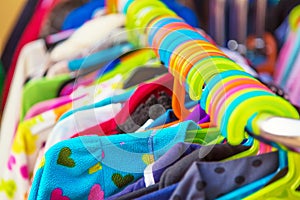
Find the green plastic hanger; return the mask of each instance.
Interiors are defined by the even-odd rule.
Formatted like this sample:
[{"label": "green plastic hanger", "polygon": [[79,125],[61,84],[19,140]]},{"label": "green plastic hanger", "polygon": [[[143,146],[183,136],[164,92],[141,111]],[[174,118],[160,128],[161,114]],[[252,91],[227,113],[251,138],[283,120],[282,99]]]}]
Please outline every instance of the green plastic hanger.
[{"label": "green plastic hanger", "polygon": [[118,74],[122,74],[125,80],[129,77],[132,71],[133,70],[148,63],[150,62],[148,61],[154,60],[151,66],[159,68],[161,65],[160,61],[157,59],[152,49],[140,49],[132,52],[128,53],[123,57],[121,58],[122,60],[114,69],[100,76],[96,81],[96,83],[100,83],[104,81],[108,80],[112,78]]},{"label": "green plastic hanger", "polygon": [[223,143],[221,142],[225,139],[224,138],[220,133],[219,129],[214,127],[212,128],[199,129],[193,130],[189,130],[186,135],[185,142],[194,143],[203,145],[216,144]]},{"label": "green plastic hanger", "polygon": [[243,158],[250,156],[253,156],[258,154],[260,145],[259,143],[260,142],[255,139],[254,138],[253,143],[249,149],[245,151],[230,157],[224,160],[225,161],[233,160]]},{"label": "green plastic hanger", "polygon": [[[280,148],[286,150],[287,152],[288,169],[288,173],[282,178],[274,182],[253,194],[243,199],[245,199],[245,200],[268,199],[284,199],[295,200],[300,199],[300,191],[297,191],[300,185],[300,169],[299,171],[300,163],[300,153],[295,153],[297,152],[290,151],[283,145],[279,144]],[[266,119],[273,115],[267,114],[260,114],[262,115],[256,117],[257,121],[260,120]],[[256,125],[260,124],[259,122],[255,122]],[[253,129],[258,129],[259,127],[257,126]]]}]

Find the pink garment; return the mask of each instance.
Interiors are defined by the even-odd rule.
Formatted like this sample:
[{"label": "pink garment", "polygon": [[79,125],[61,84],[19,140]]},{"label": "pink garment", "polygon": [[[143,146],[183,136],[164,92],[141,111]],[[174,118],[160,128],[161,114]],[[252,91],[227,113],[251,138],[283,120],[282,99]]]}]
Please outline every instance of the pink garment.
[{"label": "pink garment", "polygon": [[49,13],[60,0],[39,0],[39,2],[36,9],[34,14],[31,19],[24,31],[20,40],[18,44],[11,63],[8,74],[7,74],[3,90],[3,93],[2,108],[4,108],[8,94],[10,86],[14,72],[17,60],[20,52],[24,45],[28,43],[37,39],[38,39],[42,25],[44,21],[47,17]]},{"label": "pink garment", "polygon": [[95,72],[93,72],[83,77],[79,77],[74,83],[67,84],[62,90],[61,89],[60,96],[64,96],[69,95],[81,86],[88,86],[92,84],[93,84],[96,79],[97,71]]},{"label": "pink garment", "polygon": [[291,51],[293,50],[293,45],[296,38],[296,34],[295,33],[291,31],[288,37],[279,54],[277,62],[277,65],[274,76],[274,80],[276,84],[280,85],[280,83],[283,77],[282,76],[284,72],[286,65],[287,62],[289,58],[289,55],[291,55]]},{"label": "pink garment", "polygon": [[286,92],[288,93],[290,100],[294,105],[299,106],[300,106],[300,82],[299,78],[300,68],[300,54],[299,54],[294,64],[292,72],[290,78],[289,78]]},{"label": "pink garment", "polygon": [[[287,82],[286,88],[285,89],[284,87],[285,91],[287,91],[289,95],[290,94],[294,92],[296,87],[300,84],[299,78],[300,70],[300,54],[299,54],[295,61],[293,66],[292,69],[292,70],[288,79]],[[298,95],[298,99],[300,99],[299,97]]]},{"label": "pink garment", "polygon": [[27,120],[36,116],[40,114],[49,110],[51,110],[66,104],[72,102],[73,100],[77,100],[79,98],[73,99],[68,96],[62,96],[64,97],[59,97],[55,99],[47,100],[36,104],[32,107],[30,109],[26,114],[24,120]]}]

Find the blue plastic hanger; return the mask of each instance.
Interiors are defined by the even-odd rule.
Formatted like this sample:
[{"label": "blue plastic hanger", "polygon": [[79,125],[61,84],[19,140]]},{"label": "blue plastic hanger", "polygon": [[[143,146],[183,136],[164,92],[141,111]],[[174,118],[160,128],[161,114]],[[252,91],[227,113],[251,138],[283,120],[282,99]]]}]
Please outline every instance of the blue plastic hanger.
[{"label": "blue plastic hanger", "polygon": [[69,61],[68,66],[69,70],[72,71],[76,71],[82,69],[86,69],[94,66],[97,65],[108,62],[131,50],[133,49],[133,46],[132,45],[128,43],[124,43],[124,44],[117,45],[112,47],[108,49],[102,50],[93,54],[87,56],[82,58],[76,59]]},{"label": "blue plastic hanger", "polygon": [[[287,166],[287,152],[284,150],[277,144],[273,142],[268,142],[270,145],[278,149],[279,162],[278,169],[273,173],[263,178],[251,183],[233,191],[218,198],[215,200],[226,200],[237,199],[241,199],[257,191],[265,186],[278,172]],[[247,125],[247,132],[250,133],[254,130],[252,130],[251,122],[256,116],[257,115],[253,115],[250,119]],[[249,138],[260,138],[258,137],[253,135],[254,136]],[[260,140],[264,140],[261,137]]]}]

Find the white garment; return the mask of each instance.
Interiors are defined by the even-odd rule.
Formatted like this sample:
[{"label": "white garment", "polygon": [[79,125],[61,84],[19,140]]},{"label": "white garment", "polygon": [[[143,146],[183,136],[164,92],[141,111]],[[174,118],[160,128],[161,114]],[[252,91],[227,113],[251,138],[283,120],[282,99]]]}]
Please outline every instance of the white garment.
[{"label": "white garment", "polygon": [[64,140],[68,139],[75,134],[88,128],[94,126],[112,118],[121,110],[122,107],[120,102],[116,104],[112,104],[105,106],[93,109],[76,112],[76,113],[72,115],[57,123],[56,125],[49,135],[47,141],[45,148],[45,152],[46,151],[51,147],[57,143]]},{"label": "white garment", "polygon": [[84,95],[85,95],[85,97],[80,99],[73,102],[73,109],[79,108],[85,105],[89,105],[100,101],[106,98],[124,93],[124,89],[118,89],[121,88],[123,84],[123,76],[119,74],[116,75],[116,76],[99,84],[89,86],[85,86],[77,88],[70,96],[74,99],[75,99]]},{"label": "white garment", "polygon": [[134,132],[138,133],[136,132],[141,132],[145,131],[147,127],[153,123],[155,121],[153,119],[149,119],[136,131]]},{"label": "white garment", "polygon": [[96,18],[95,18],[87,22],[75,31],[70,38],[60,44],[54,48],[50,55],[52,61],[57,62],[63,60],[70,60],[88,54],[92,49],[97,47],[106,42],[107,38],[113,30],[119,27],[124,26],[126,17],[122,14],[112,14]]},{"label": "white garment", "polygon": [[66,61],[61,61],[51,66],[47,72],[47,73],[46,77],[49,78],[55,77],[55,76],[63,74],[70,74],[70,71],[68,67],[68,62]]},{"label": "white garment", "polygon": [[[47,141],[45,150],[47,150],[53,145],[62,140],[68,139],[76,133],[83,130],[105,121],[115,116],[121,109],[121,104],[112,104],[105,106],[101,107],[77,112],[62,120],[57,123],[49,135]],[[119,74],[112,78],[97,85],[93,85],[85,87],[79,87],[71,94],[72,98],[80,97],[85,94],[86,96],[73,102],[72,108],[74,109],[79,108],[83,106],[92,104],[100,101],[106,98],[121,94],[125,92],[123,89],[117,89],[118,84],[122,84],[122,76]]]},{"label": "white garment", "polygon": [[[128,41],[128,38],[127,33],[125,28],[115,28],[115,29],[111,31],[109,35],[105,38],[102,39],[106,41],[97,47],[94,47],[88,51],[84,51],[86,52],[86,55],[83,50],[80,55],[85,57],[80,58],[82,59],[89,59],[89,55],[100,51],[106,49],[110,48],[114,45],[117,45]],[[69,63],[69,62],[73,60],[67,61],[68,60],[64,60],[57,62],[48,68],[47,77],[53,77],[62,74],[70,74]],[[123,51],[124,53],[128,51],[128,49],[124,47]],[[68,44],[64,45],[66,46],[60,47],[61,48],[68,48]],[[98,61],[101,63],[101,60]],[[72,48],[76,48],[78,47],[74,47]],[[59,50],[62,51],[63,49]]]},{"label": "white garment", "polygon": [[10,149],[14,134],[15,133],[20,116],[22,93],[23,86],[27,78],[32,77],[37,77],[41,76],[44,69],[48,60],[48,57],[44,40],[40,39],[29,43],[24,46],[21,51],[19,55],[14,74],[10,87],[9,93],[7,98],[6,105],[3,112],[2,119],[0,134],[0,175],[2,171],[9,154]]}]

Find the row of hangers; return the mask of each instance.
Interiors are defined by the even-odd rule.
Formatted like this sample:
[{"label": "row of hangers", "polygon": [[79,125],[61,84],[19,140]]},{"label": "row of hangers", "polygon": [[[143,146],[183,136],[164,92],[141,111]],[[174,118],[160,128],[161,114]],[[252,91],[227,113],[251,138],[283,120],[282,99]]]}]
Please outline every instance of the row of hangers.
[{"label": "row of hangers", "polygon": [[[124,6],[123,11],[127,17],[127,21],[131,22],[127,27],[134,36],[132,42],[138,46],[149,45],[175,78],[175,85],[183,84],[182,87],[188,91],[192,100],[200,101],[201,106],[210,116],[211,123],[219,127],[221,133],[229,143],[235,145],[240,144],[249,137],[245,132],[245,126],[248,133],[255,138],[260,137],[264,137],[264,139],[271,139],[271,145],[279,150],[280,162],[277,173],[285,166],[289,167],[288,174],[277,181],[263,188],[264,184],[270,180],[275,174],[271,175],[231,193],[227,194],[219,199],[228,199],[241,198],[250,199],[273,198],[296,199],[300,197],[300,193],[296,191],[300,184],[300,171],[296,169],[300,163],[300,155],[287,147],[300,147],[280,139],[293,137],[299,139],[299,134],[297,130],[299,126],[299,115],[295,109],[290,103],[275,95],[267,88],[258,81],[246,73],[237,65],[215,47],[208,42],[207,39],[197,32],[194,28],[189,26],[171,12],[158,1],[153,1],[149,2],[140,0],[135,2],[128,1],[129,7]],[[264,153],[259,149],[263,146],[259,140],[254,139],[251,147],[248,151],[234,157],[255,155],[258,153]],[[273,133],[268,127],[275,123],[285,126],[288,122],[295,125],[289,129],[283,128]],[[179,108],[183,109],[182,113],[187,112],[182,102],[175,102],[180,104]],[[180,59],[185,61],[180,63]]]},{"label": "row of hangers", "polygon": [[[194,111],[202,128],[188,131],[186,141],[197,143],[211,143],[228,142],[235,145],[245,142],[252,146],[249,150],[234,156],[229,159],[240,158],[270,151],[268,147],[261,142],[261,137],[269,141],[272,146],[279,149],[280,163],[278,167],[278,171],[289,165],[289,173],[281,179],[266,187],[261,189],[276,173],[270,175],[224,196],[218,199],[233,199],[238,198],[255,199],[277,197],[295,199],[299,198],[299,194],[295,190],[300,184],[298,167],[300,159],[299,154],[295,153],[299,136],[297,132],[299,126],[298,113],[287,101],[275,95],[265,86],[248,74],[243,71],[241,67],[232,61],[212,43],[210,38],[198,30],[188,25],[172,11],[159,1],[151,1],[141,0],[137,1],[107,1],[108,11],[114,12],[118,9],[126,15],[128,23],[126,27],[129,34],[129,39],[132,44],[127,50],[134,50],[107,64],[98,74],[94,81],[100,83],[112,77],[117,73],[121,73],[131,77],[139,70],[139,66],[147,64],[156,69],[161,65],[160,60],[174,77],[162,85],[172,92],[172,107],[176,116],[181,121],[185,121],[192,113],[188,109],[199,103],[198,110]],[[71,110],[60,117],[60,121],[79,111],[95,108],[114,102],[114,98],[108,98],[90,105]],[[124,95],[120,95],[125,105],[133,98],[138,98],[132,96],[141,86],[136,87],[134,83],[129,83],[128,90]],[[130,111],[122,113],[122,120],[130,115]],[[186,102],[186,92],[193,101]],[[291,124],[289,131],[285,124]],[[274,130],[269,128],[275,126],[279,129]],[[200,114],[205,110],[208,115]],[[147,46],[145,49],[134,49]],[[156,60],[155,56],[159,57],[160,61]],[[148,96],[148,92],[142,95]],[[98,64],[99,60],[93,64]],[[116,49],[120,49],[119,45]]]}]

